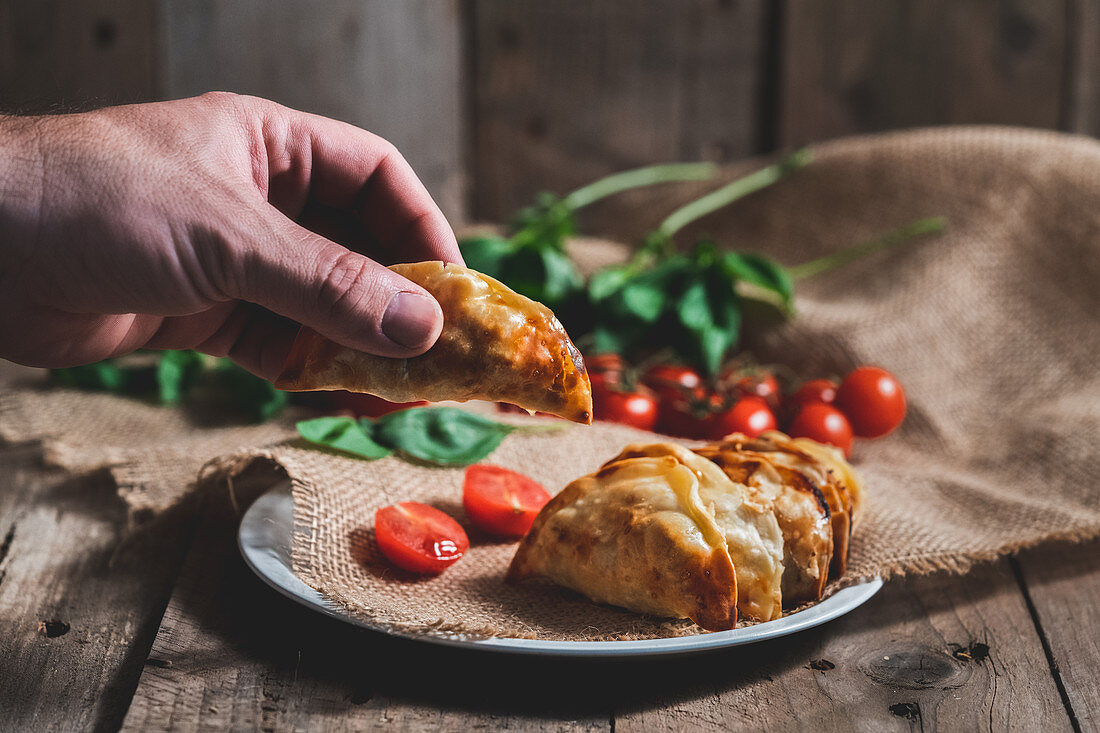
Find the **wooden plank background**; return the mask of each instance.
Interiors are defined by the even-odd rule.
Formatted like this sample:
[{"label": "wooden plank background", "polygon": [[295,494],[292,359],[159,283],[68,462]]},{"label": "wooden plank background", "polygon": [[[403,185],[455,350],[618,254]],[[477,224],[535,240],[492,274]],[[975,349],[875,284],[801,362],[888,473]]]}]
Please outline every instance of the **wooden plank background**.
[{"label": "wooden plank background", "polygon": [[452,220],[503,220],[539,190],[565,191],[607,172],[639,164],[672,160],[729,160],[847,134],[938,124],[994,123],[1100,134],[1100,0],[766,0],[416,0],[398,3],[377,0],[141,0],[0,0],[0,109],[37,111],[183,96],[215,88],[256,94],[358,124],[390,138],[405,152]]}]

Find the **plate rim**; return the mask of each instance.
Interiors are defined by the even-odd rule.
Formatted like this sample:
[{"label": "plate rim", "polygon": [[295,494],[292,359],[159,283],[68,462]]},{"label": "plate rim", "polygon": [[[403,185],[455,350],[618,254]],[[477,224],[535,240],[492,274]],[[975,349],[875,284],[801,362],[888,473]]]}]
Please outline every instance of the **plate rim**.
[{"label": "plate rim", "polygon": [[[289,478],[277,482],[253,501],[242,516],[237,529],[237,546],[247,567],[273,590],[305,607],[357,627],[404,639],[445,646],[513,654],[570,657],[617,657],[666,656],[710,651],[755,643],[800,632],[821,625],[853,611],[874,596],[882,587],[883,581],[877,577],[844,588],[812,607],[777,620],[735,629],[680,637],[614,641],[565,641],[501,637],[475,638],[453,635],[401,631],[357,617],[326,598],[295,575],[289,560],[293,537],[293,500]],[[286,544],[285,548],[256,547],[246,540],[246,532],[262,532],[264,523],[280,532],[276,538]],[[282,502],[289,502],[291,520],[288,524],[275,521],[270,516]],[[281,567],[281,573],[268,570],[269,563]],[[285,559],[275,554],[280,549]]]}]

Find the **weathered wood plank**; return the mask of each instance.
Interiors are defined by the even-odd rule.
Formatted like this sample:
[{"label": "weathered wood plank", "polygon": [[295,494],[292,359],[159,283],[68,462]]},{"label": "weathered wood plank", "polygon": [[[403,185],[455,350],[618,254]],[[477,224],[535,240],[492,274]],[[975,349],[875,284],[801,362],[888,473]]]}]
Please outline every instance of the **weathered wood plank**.
[{"label": "weathered wood plank", "polygon": [[633,693],[633,701],[616,709],[616,730],[677,730],[687,727],[718,730],[797,729],[830,730],[996,730],[1019,729],[1064,730],[1071,728],[1025,603],[1007,561],[980,568],[968,576],[918,578],[890,583],[863,608],[818,630],[706,659],[707,676],[702,678],[671,668]]},{"label": "weathered wood plank", "polygon": [[[256,579],[241,561],[235,543],[236,519],[225,506],[213,505],[198,532],[145,667],[123,728],[127,730],[253,729],[342,731],[372,728],[468,730],[473,729],[599,730],[609,728],[609,707],[603,695],[590,693],[580,702],[553,690],[576,682],[560,666],[440,648],[366,632],[323,617],[285,599]],[[249,491],[239,482],[234,482],[239,494]]]},{"label": "weathered wood plank", "polygon": [[27,112],[64,110],[95,105],[150,100],[154,92],[153,5],[147,0],[46,0],[28,3],[21,0],[0,0],[0,108]]},{"label": "weathered wood plank", "polygon": [[1062,125],[1068,43],[1066,2],[1029,3],[1022,0],[938,0],[917,3],[910,0],[847,0],[827,4],[804,0],[791,0],[784,14],[779,144],[792,145],[853,133],[935,124],[992,123],[1058,128]]},{"label": "weathered wood plank", "polygon": [[575,1],[543,3],[532,0],[478,0],[475,5],[473,44],[476,181],[473,213],[482,219],[506,220],[541,189],[562,193],[605,174],[637,165],[685,159],[727,160],[758,151],[758,122],[766,3],[757,0],[729,3],[706,0],[616,3]]},{"label": "weathered wood plank", "polygon": [[0,721],[7,730],[69,730],[117,727],[125,713],[147,649],[151,643],[190,534],[190,523],[180,514],[132,536],[126,525],[127,513],[106,476],[75,480],[39,468],[39,450],[32,445],[0,449]]},{"label": "weathered wood plank", "polygon": [[1070,60],[1066,128],[1071,131],[1100,136],[1100,0],[1069,0],[1073,52]]},{"label": "weathered wood plank", "polygon": [[400,148],[451,220],[461,221],[465,206],[465,122],[462,105],[461,29],[458,0],[412,0],[396,3],[379,0],[329,0],[321,4],[281,0],[160,0],[158,7],[162,37],[159,64],[163,70],[161,92],[164,97],[187,96],[217,89],[264,96],[293,107],[343,120],[384,136]]},{"label": "weathered wood plank", "polygon": [[1065,545],[1029,551],[1021,554],[1017,560],[1031,602],[1036,612],[1053,661],[1072,710],[1082,731],[1100,731],[1100,541],[1081,545]]}]

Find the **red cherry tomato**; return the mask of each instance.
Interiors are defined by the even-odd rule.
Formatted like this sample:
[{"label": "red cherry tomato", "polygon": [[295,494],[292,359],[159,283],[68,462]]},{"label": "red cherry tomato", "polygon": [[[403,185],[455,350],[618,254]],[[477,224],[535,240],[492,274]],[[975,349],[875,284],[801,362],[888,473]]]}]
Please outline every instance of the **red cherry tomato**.
[{"label": "red cherry tomato", "polygon": [[625,391],[606,386],[593,390],[593,397],[595,416],[599,419],[626,424],[645,430],[653,430],[657,423],[658,411],[658,403],[650,391],[642,386],[635,391]]},{"label": "red cherry tomato", "polygon": [[850,454],[853,441],[852,429],[845,415],[834,407],[821,403],[810,403],[804,407],[793,420],[788,431],[791,437],[806,437],[821,443],[834,445],[842,450],[846,457]]},{"label": "red cherry tomato", "polygon": [[720,439],[731,433],[738,432],[743,433],[751,437],[755,437],[766,431],[777,429],[778,425],[774,414],[766,401],[760,397],[748,396],[741,399],[729,409],[714,416],[710,421],[708,437],[715,440]]},{"label": "red cherry tomato", "polygon": [[702,439],[710,436],[715,420],[724,410],[725,402],[721,396],[700,386],[688,394],[682,394],[671,400],[662,400],[660,405],[658,425],[661,432],[678,437]]},{"label": "red cherry tomato", "polygon": [[349,410],[357,417],[367,417],[376,418],[399,410],[430,404],[425,401],[420,401],[405,403],[394,403],[373,395],[362,393],[355,393],[344,391],[332,391],[329,396],[334,407],[343,410]]},{"label": "red cherry tomato", "polygon": [[856,369],[843,380],[837,392],[835,404],[847,416],[855,435],[865,438],[873,438],[886,435],[898,427],[904,419],[907,407],[905,394],[895,375],[878,367],[864,366]]},{"label": "red cherry tomato", "polygon": [[804,406],[811,403],[832,404],[836,398],[837,384],[831,380],[825,379],[815,379],[804,382],[799,389],[784,400],[784,408],[787,415],[792,418],[797,415]]},{"label": "red cherry tomato", "polygon": [[541,508],[551,499],[550,495],[539,483],[524,475],[498,466],[481,464],[470,466],[465,472],[463,490],[463,505],[469,519],[480,529],[490,534],[507,537],[521,537],[527,532]]},{"label": "red cherry tomato", "polygon": [[424,574],[438,574],[461,558],[469,547],[469,541],[464,530],[454,519],[434,507],[415,502],[404,502],[378,509],[375,514],[375,534],[379,549],[394,565],[412,572]]},{"label": "red cherry tomato", "polygon": [[607,373],[620,374],[624,369],[624,361],[620,355],[612,353],[606,353],[584,358],[586,368],[590,376],[594,374]]},{"label": "red cherry tomato", "polygon": [[690,367],[670,364],[665,364],[652,367],[647,371],[642,380],[644,384],[655,392],[662,403],[674,401],[702,385],[703,381],[699,373]]},{"label": "red cherry tomato", "polygon": [[736,388],[742,395],[759,397],[765,400],[770,405],[777,405],[779,400],[780,388],[777,378],[772,374],[763,373],[742,377],[736,384]]}]

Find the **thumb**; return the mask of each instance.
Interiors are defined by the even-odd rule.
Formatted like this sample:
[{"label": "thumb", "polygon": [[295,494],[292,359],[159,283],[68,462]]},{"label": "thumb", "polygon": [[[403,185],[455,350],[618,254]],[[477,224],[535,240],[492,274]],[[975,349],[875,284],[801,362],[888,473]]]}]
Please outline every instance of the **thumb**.
[{"label": "thumb", "polygon": [[376,355],[401,358],[421,354],[434,344],[443,326],[442,310],[434,298],[421,287],[374,261],[299,226],[272,209],[261,228],[251,230],[267,232],[265,236],[253,236],[235,243],[237,251],[230,261],[230,272],[225,273],[227,295],[255,303],[312,328],[324,336],[345,346]]}]

